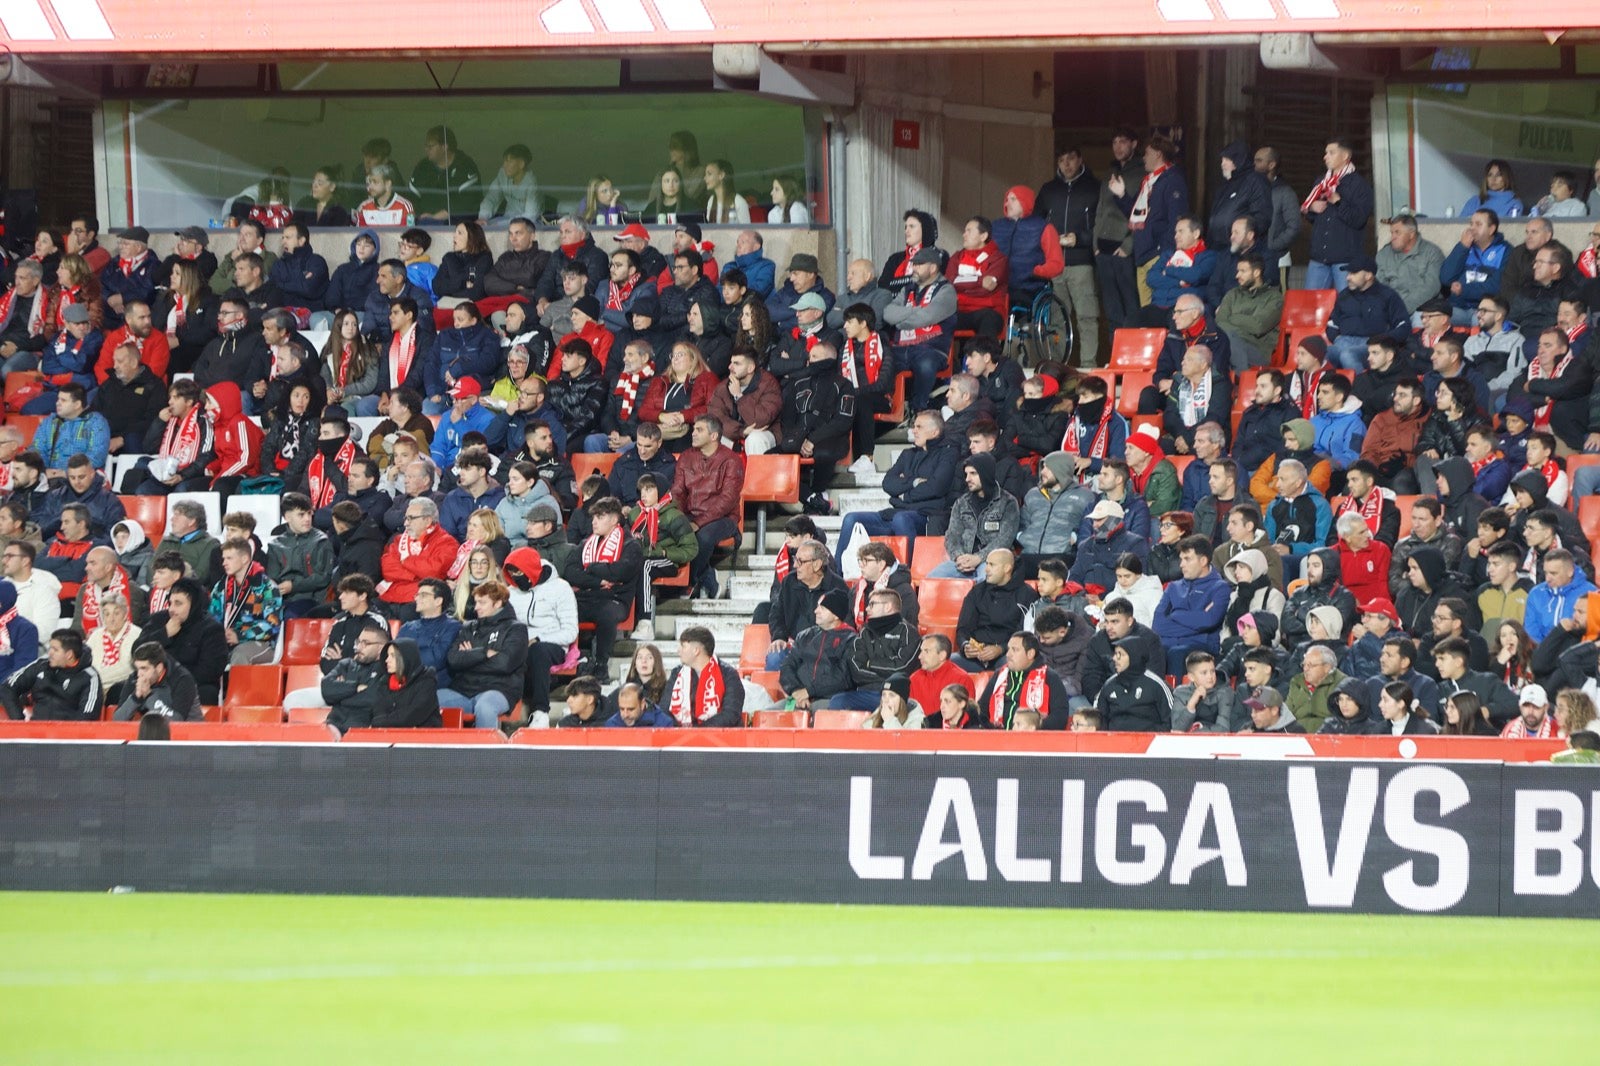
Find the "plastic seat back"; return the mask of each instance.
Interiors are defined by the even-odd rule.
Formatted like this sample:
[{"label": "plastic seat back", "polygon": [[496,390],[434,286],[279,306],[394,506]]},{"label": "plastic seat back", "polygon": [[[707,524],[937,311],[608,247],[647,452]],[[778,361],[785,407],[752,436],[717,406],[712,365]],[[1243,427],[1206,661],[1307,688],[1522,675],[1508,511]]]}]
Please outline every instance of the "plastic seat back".
[{"label": "plastic seat back", "polygon": [[745,502],[776,502],[795,503],[799,501],[800,456],[796,455],[766,454],[746,457],[745,479],[741,495]]},{"label": "plastic seat back", "polygon": [[1125,328],[1116,330],[1114,334],[1109,369],[1116,371],[1153,371],[1166,341],[1167,330],[1158,328],[1143,328],[1135,329]]},{"label": "plastic seat back", "polygon": [[326,645],[333,623],[333,619],[314,619],[303,618],[290,620],[286,623],[283,664],[289,666],[320,663],[321,649]]}]

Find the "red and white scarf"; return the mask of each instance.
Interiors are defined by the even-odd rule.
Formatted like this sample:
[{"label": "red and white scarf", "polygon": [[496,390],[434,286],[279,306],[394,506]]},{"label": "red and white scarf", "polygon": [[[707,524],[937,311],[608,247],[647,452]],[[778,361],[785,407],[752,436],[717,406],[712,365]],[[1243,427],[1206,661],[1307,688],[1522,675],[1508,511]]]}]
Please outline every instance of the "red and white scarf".
[{"label": "red and white scarf", "polygon": [[1553,488],[1557,479],[1562,475],[1563,471],[1559,463],[1553,458],[1544,462],[1539,469],[1539,473],[1544,478],[1547,488]]},{"label": "red and white scarf", "polygon": [[118,258],[118,267],[125,277],[129,277],[142,263],[150,254],[147,250],[132,259]]},{"label": "red and white scarf", "polygon": [[658,542],[660,513],[662,508],[673,502],[670,493],[659,496],[656,507],[646,508],[641,505],[640,513],[631,526],[630,532],[636,536],[640,536],[641,527],[643,530],[642,539],[647,546],[654,547]]},{"label": "red and white scarf", "polygon": [[[844,377],[854,386],[859,389],[865,384],[869,386],[876,384],[884,361],[884,353],[881,335],[875,330],[870,332],[866,340],[861,343],[852,340],[847,342],[841,369]],[[856,361],[858,351],[863,366],[865,381],[860,380],[862,372],[857,370]]]},{"label": "red and white scarf", "polygon": [[[44,314],[47,301],[47,290],[41,285],[35,292],[27,323],[27,334],[31,337],[41,336],[44,329]],[[8,317],[16,294],[13,288],[0,295],[0,322],[4,322]]]},{"label": "red and white scarf", "polygon": [[341,348],[335,382],[338,387],[343,388],[349,384],[350,375],[349,370],[354,352],[354,343],[350,341],[345,341]]},{"label": "red and white scarf", "polygon": [[173,291],[173,307],[169,314],[165,329],[171,344],[177,344],[177,333],[186,323],[186,308],[187,298],[182,292]]},{"label": "red and white scarf", "polygon": [[1326,172],[1324,177],[1315,185],[1302,203],[1301,214],[1310,213],[1313,204],[1319,200],[1326,200],[1330,194],[1336,191],[1339,181],[1344,177],[1354,172],[1355,168],[1352,163],[1347,163],[1336,172],[1331,170]]},{"label": "red and white scarf", "polygon": [[1503,454],[1498,451],[1493,451],[1482,460],[1473,461],[1469,460],[1473,473],[1475,478],[1481,474],[1482,470],[1495,460],[1504,458]]},{"label": "red and white scarf", "polygon": [[389,352],[390,389],[397,389],[407,380],[416,354],[418,326],[414,323],[404,334],[396,334],[391,340]]},{"label": "red and white scarf", "polygon": [[642,278],[642,275],[635,273],[624,283],[611,282],[608,286],[607,309],[614,310],[621,310],[625,305]]},{"label": "red and white scarf", "polygon": [[[897,343],[902,346],[918,345],[931,342],[939,338],[942,332],[940,324],[931,324],[926,326],[900,329],[897,336]],[[936,293],[943,287],[938,279],[919,293],[915,288],[906,291],[906,305],[928,307]]]},{"label": "red and white scarf", "polygon": [[159,455],[176,460],[180,470],[198,460],[202,435],[200,407],[196,406],[180,419],[170,420],[163,436]]},{"label": "red and white scarf", "polygon": [[115,637],[103,626],[97,630],[97,637],[100,642],[103,664],[107,668],[114,668],[118,666],[126,648],[128,634],[132,626],[131,621],[125,621],[122,629]]},{"label": "red and white scarf", "polygon": [[56,326],[58,330],[64,330],[66,324],[64,315],[67,308],[72,305],[86,302],[82,299],[81,286],[75,286],[71,288],[62,288],[55,311]]},{"label": "red and white scarf", "polygon": [[92,583],[86,582],[84,586],[82,620],[85,635],[93,632],[99,626],[101,607],[100,600],[102,595],[120,596],[124,601],[131,604],[128,575],[123,567],[119,564],[115,567],[109,586],[102,592]]},{"label": "red and white scarf", "polygon": [[439,528],[436,524],[429,527],[420,537],[407,533],[401,534],[397,542],[397,551],[401,560],[408,560],[420,554],[424,549],[430,535]]},{"label": "red and white scarf", "polygon": [[1015,699],[1014,708],[1034,710],[1042,715],[1046,712],[1047,687],[1045,666],[1040,666],[1024,674],[1007,669],[996,679],[989,709],[991,723],[1003,728],[1006,724],[1005,710],[1009,696]]},{"label": "red and white scarf", "polygon": [[1536,729],[1530,730],[1520,715],[1509,723],[1501,733],[1503,739],[1555,739],[1558,735],[1558,728],[1552,715],[1547,713]]},{"label": "red and white scarf", "polygon": [[621,556],[624,540],[624,535],[620,524],[602,539],[598,534],[593,534],[585,540],[581,555],[582,566],[587,567],[596,562],[610,564],[618,562]]},{"label": "red and white scarf", "polygon": [[1593,246],[1588,246],[1578,256],[1576,264],[1578,271],[1582,276],[1593,279],[1600,274],[1600,257]]},{"label": "red and white scarf", "polygon": [[884,570],[876,582],[869,583],[864,578],[857,582],[853,607],[854,627],[859,631],[865,627],[868,598],[871,593],[888,588],[889,577],[896,567],[893,563]]},{"label": "red and white scarf", "polygon": [[[1536,358],[1528,365],[1527,376],[1528,381],[1558,378],[1565,372],[1574,357],[1574,353],[1570,347],[1556,365],[1553,371],[1547,376],[1543,368],[1543,359]],[[1553,399],[1546,398],[1540,407],[1535,410],[1533,425],[1535,430],[1548,431],[1553,410]]]},{"label": "red and white scarf", "polygon": [[776,558],[774,569],[775,584],[781,584],[791,571],[793,566],[793,552],[790,546],[785,544],[780,550]]},{"label": "red and white scarf", "polygon": [[456,556],[447,572],[448,580],[456,581],[466,569],[472,553],[476,549],[481,546],[481,541],[466,539],[460,545]]},{"label": "red and white scarf", "polygon": [[[319,449],[307,466],[308,486],[314,510],[331,505],[337,490],[334,480],[326,473],[326,458]],[[334,465],[347,476],[352,462],[357,455],[357,451],[353,441],[347,439],[334,458]]]},{"label": "red and white scarf", "polygon": [[1143,230],[1148,218],[1150,207],[1149,202],[1151,193],[1157,180],[1172,166],[1169,162],[1146,175],[1142,181],[1129,216],[1130,227],[1135,230]]},{"label": "red and white scarf", "polygon": [[909,276],[914,256],[922,249],[923,245],[919,243],[906,246],[904,258],[897,266],[894,275],[896,277],[904,277]]},{"label": "red and white scarf", "polygon": [[224,623],[226,628],[232,629],[236,620],[247,605],[253,581],[266,572],[259,563],[251,562],[243,578],[237,578],[231,575],[226,576],[223,589]]},{"label": "red and white scarf", "polygon": [[719,713],[726,694],[726,682],[719,662],[713,659],[699,675],[686,666],[680,666],[669,700],[668,711],[682,726],[690,726],[696,721],[704,721]]},{"label": "red and white scarf", "polygon": [[19,615],[19,611],[15,603],[10,610],[0,615],[0,656],[11,655],[13,648],[9,626]]},{"label": "red and white scarf", "polygon": [[170,589],[157,586],[152,586],[150,590],[148,608],[148,614],[154,614],[167,609]]},{"label": "red and white scarf", "polygon": [[656,374],[652,364],[647,362],[640,371],[621,373],[613,391],[620,399],[619,415],[622,422],[631,419],[646,382]]},{"label": "red and white scarf", "polygon": [[1582,336],[1588,332],[1589,327],[1586,320],[1581,320],[1567,332],[1567,338],[1570,349],[1576,351],[1579,347],[1579,341]]},{"label": "red and white scarf", "polygon": [[1168,265],[1183,268],[1192,267],[1196,259],[1207,250],[1203,238],[1198,240],[1190,250],[1176,249],[1168,261]]},{"label": "red and white scarf", "polygon": [[1086,456],[1081,452],[1080,437],[1083,425],[1076,411],[1069,423],[1061,445],[1061,450],[1070,454],[1095,459],[1106,459],[1109,442],[1109,429],[1112,417],[1116,414],[1109,397],[1104,402],[1105,406],[1100,420],[1096,428]]},{"label": "red and white scarf", "polygon": [[1310,372],[1296,370],[1291,375],[1291,397],[1298,402],[1301,410],[1301,417],[1309,420],[1316,414],[1316,397],[1320,381],[1327,371],[1326,367],[1320,367]]},{"label": "red and white scarf", "polygon": [[1351,512],[1359,514],[1373,535],[1377,535],[1381,523],[1383,498],[1381,488],[1375,486],[1368,494],[1359,500],[1354,497],[1347,497],[1340,508],[1339,515]]}]

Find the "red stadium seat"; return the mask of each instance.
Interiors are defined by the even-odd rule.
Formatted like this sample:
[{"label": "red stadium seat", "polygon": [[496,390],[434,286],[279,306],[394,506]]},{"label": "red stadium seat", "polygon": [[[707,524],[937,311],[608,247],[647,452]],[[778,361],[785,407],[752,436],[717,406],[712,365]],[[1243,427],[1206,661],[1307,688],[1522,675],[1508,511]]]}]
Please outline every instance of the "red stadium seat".
[{"label": "red stadium seat", "polygon": [[225,724],[277,724],[284,722],[284,709],[280,706],[238,706],[231,705],[223,707],[223,720]]},{"label": "red stadium seat", "polygon": [[1153,371],[1166,340],[1167,330],[1156,328],[1128,329],[1117,329],[1114,334],[1109,366],[1112,371]]},{"label": "red stadium seat", "polygon": [[872,536],[870,540],[888,545],[899,565],[905,566],[909,565],[907,538],[902,536]]},{"label": "red stadium seat", "polygon": [[1288,363],[1298,339],[1310,335],[1320,335],[1325,331],[1337,297],[1337,290],[1290,290],[1286,292],[1280,320],[1280,347],[1273,360],[1273,365],[1282,366]]},{"label": "red stadium seat", "polygon": [[322,677],[322,670],[320,664],[300,664],[283,667],[285,680],[284,687],[285,694],[303,689],[319,689]]},{"label": "red stadium seat", "polygon": [[748,678],[754,673],[765,670],[765,661],[768,648],[772,640],[768,626],[764,624],[752,624],[744,629],[738,671],[741,676]]},{"label": "red stadium seat", "polygon": [[918,589],[918,600],[920,612],[920,630],[924,635],[937,632],[943,633],[953,639],[963,602],[974,586],[974,582],[959,578],[928,578],[923,581]]},{"label": "red stadium seat", "polygon": [[1121,374],[1121,391],[1117,400],[1116,409],[1124,418],[1131,419],[1137,415],[1140,395],[1144,388],[1153,386],[1154,375],[1153,371],[1134,371]]},{"label": "red stadium seat", "polygon": [[1186,469],[1196,457],[1192,454],[1171,454],[1166,457],[1172,462],[1181,481]]},{"label": "red stadium seat", "polygon": [[926,579],[929,572],[947,560],[943,536],[925,536],[917,537],[912,548],[912,555],[909,568],[914,585],[919,585]]},{"label": "red stadium seat", "polygon": [[14,720],[0,716],[0,741],[11,740],[107,740],[130,741],[136,738],[138,727],[137,722],[81,722]]},{"label": "red stadium seat", "polygon": [[608,476],[619,458],[621,453],[607,453],[576,453],[571,455],[571,462],[576,486],[580,485],[593,472]]},{"label": "red stadium seat", "polygon": [[325,723],[331,712],[331,708],[325,707],[299,707],[286,709],[287,722],[291,724],[304,723]]},{"label": "red stadium seat", "polygon": [[807,712],[798,710],[760,710],[752,713],[749,725],[754,728],[769,728],[802,729],[807,728]]},{"label": "red stadium seat", "polygon": [[1396,496],[1395,503],[1400,515],[1400,537],[1410,535],[1412,525],[1411,518],[1412,505],[1421,497],[1417,495]]},{"label": "red stadium seat", "polygon": [[36,433],[45,416],[13,413],[5,415],[5,424],[17,428],[22,435],[25,450],[31,448]]},{"label": "red stadium seat", "polygon": [[892,424],[898,424],[906,418],[906,392],[908,383],[912,375],[910,371],[903,371],[896,374],[893,388],[889,396],[890,406],[888,411],[878,413],[874,416],[876,421]]},{"label": "red stadium seat", "polygon": [[[286,666],[320,664],[321,649],[326,645],[333,623],[333,619],[301,619],[290,619],[285,626],[285,639],[282,663]],[[291,683],[288,687],[291,691],[295,686]]]},{"label": "red stadium seat", "polygon": [[462,708],[441,707],[441,717],[444,729],[460,729],[465,728],[464,717],[464,712]]},{"label": "red stadium seat", "polygon": [[158,544],[164,534],[167,512],[167,500],[160,496],[144,496],[122,495],[118,498],[122,502],[127,517],[138,521],[152,545]]},{"label": "red stadium seat", "polygon": [[247,743],[329,743],[338,741],[338,731],[328,724],[306,723],[285,724],[281,723],[253,724],[175,723],[171,725],[172,739],[176,741],[201,741]]},{"label": "red stadium seat", "polygon": [[753,503],[761,504],[757,513],[756,551],[765,551],[767,505],[773,503],[798,503],[800,499],[800,457],[796,455],[766,454],[746,457],[745,477],[740,498],[740,516],[746,504]]},{"label": "red stadium seat", "polygon": [[818,729],[851,730],[862,728],[863,724],[870,716],[870,712],[858,710],[822,709],[814,712],[813,728]]},{"label": "red stadium seat", "polygon": [[1578,501],[1578,515],[1581,527],[1586,537],[1592,540],[1600,536],[1600,496],[1585,496]]},{"label": "red stadium seat", "polygon": [[283,669],[275,665],[234,665],[227,669],[227,690],[223,706],[228,707],[281,705],[284,694],[284,682]]}]

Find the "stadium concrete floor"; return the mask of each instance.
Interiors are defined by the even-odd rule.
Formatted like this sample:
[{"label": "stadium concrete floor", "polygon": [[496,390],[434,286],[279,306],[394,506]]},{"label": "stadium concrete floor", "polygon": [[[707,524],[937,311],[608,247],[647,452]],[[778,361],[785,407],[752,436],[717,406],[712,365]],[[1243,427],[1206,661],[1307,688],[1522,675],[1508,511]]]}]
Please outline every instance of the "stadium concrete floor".
[{"label": "stadium concrete floor", "polygon": [[12,1064],[369,1063],[550,1062],[599,1063],[1009,1063],[1058,1059],[1100,1063],[1536,1063],[1593,1062],[1593,1010],[1600,987],[1600,923],[1509,919],[337,897],[0,894],[0,1062]]}]

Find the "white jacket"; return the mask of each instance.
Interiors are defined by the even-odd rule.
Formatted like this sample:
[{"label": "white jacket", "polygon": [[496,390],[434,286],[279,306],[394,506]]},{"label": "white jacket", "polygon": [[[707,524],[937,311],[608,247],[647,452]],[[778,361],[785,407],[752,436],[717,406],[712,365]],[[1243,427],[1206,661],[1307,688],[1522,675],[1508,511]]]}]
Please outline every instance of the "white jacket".
[{"label": "white jacket", "polygon": [[17,590],[17,609],[20,615],[34,624],[38,630],[41,656],[47,652],[50,638],[54,631],[60,627],[62,615],[59,600],[62,591],[59,579],[47,571],[35,568],[29,580],[21,582],[12,581]]},{"label": "white jacket", "polygon": [[575,595],[570,585],[556,573],[550,561],[542,561],[540,582],[527,592],[512,588],[510,592],[510,606],[515,616],[527,626],[530,639],[569,648],[578,638],[579,626]]},{"label": "white jacket", "polygon": [[1135,621],[1147,627],[1153,626],[1154,615],[1163,594],[1163,587],[1158,577],[1148,573],[1139,576],[1130,590],[1124,590],[1117,585],[1104,596],[1103,605],[1117,599],[1125,600],[1132,604]]}]

